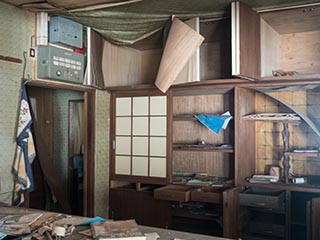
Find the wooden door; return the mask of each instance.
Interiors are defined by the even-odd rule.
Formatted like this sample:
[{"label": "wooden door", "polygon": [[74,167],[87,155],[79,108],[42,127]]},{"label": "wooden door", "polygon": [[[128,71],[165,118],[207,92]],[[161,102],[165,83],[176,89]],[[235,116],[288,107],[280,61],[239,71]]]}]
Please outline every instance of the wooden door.
[{"label": "wooden door", "polygon": [[[49,157],[49,161],[53,161],[53,90],[49,89],[40,88],[34,87],[28,87],[28,94],[32,112],[33,124],[37,124],[37,128],[41,133],[42,136],[47,136],[44,138],[44,144],[47,148],[48,155]],[[31,192],[29,195],[29,202],[28,207],[32,208],[41,209],[46,209],[46,193],[47,189],[42,170],[40,164],[38,154],[32,165],[32,167],[34,178],[34,182],[36,187],[35,191]]]},{"label": "wooden door", "polygon": [[311,222],[312,236],[312,240],[319,240],[320,238],[320,229],[319,225],[320,221],[320,198],[313,198],[311,201]]},{"label": "wooden door", "polygon": [[238,238],[240,233],[241,227],[241,220],[240,222],[241,216],[240,212],[239,193],[241,192],[241,188],[240,187],[236,187],[234,188],[228,189],[223,192],[223,237],[228,238]]},{"label": "wooden door", "polygon": [[232,75],[235,76],[251,79],[255,79],[261,76],[261,54],[260,49],[261,45],[260,40],[260,18],[259,14],[254,11],[246,5],[242,3],[237,1],[238,2],[232,2],[232,12],[231,16],[232,20]]}]

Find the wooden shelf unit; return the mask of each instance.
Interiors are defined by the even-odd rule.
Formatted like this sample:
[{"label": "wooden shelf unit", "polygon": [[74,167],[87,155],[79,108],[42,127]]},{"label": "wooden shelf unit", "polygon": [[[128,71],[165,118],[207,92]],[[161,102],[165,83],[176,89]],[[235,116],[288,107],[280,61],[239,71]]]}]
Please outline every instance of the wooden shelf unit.
[{"label": "wooden shelf unit", "polygon": [[[214,133],[198,121],[194,121],[195,117],[189,117],[198,114],[221,114],[228,111],[233,115],[234,109],[234,101],[233,90],[229,88],[223,89],[212,87],[208,87],[205,89],[200,89],[196,86],[192,86],[187,90],[183,87],[180,91],[179,88],[172,89],[172,114],[173,118],[172,125],[172,172],[206,172],[210,176],[215,176],[229,178],[233,179],[233,170],[234,158],[233,160],[234,145],[233,122],[229,122],[226,130],[221,130],[218,135]],[[228,148],[220,147],[228,144]]]},{"label": "wooden shelf unit", "polygon": [[[292,173],[296,175],[308,176],[309,175],[320,175],[316,170],[318,165],[320,166],[320,161],[318,153],[302,152],[290,152],[290,149],[307,149],[311,147],[317,147],[319,143],[317,139],[320,137],[313,128],[318,125],[319,114],[317,110],[320,98],[320,92],[316,91],[316,86],[309,85],[309,88],[304,85],[293,87],[280,85],[273,87],[266,87],[267,95],[263,94],[263,88],[245,88],[237,87],[235,91],[236,93],[236,102],[245,104],[240,104],[236,106],[236,123],[237,135],[235,147],[236,155],[236,185],[253,186],[257,186],[257,184],[249,184],[246,179],[255,174],[269,174],[268,169],[269,165],[275,165],[282,166],[282,159],[286,157],[290,164],[287,175]],[[301,124],[288,124],[288,131],[287,148],[285,149],[282,130],[283,124],[287,124],[289,121],[250,121],[242,117],[249,114],[256,113],[281,112],[296,113],[292,111],[297,108],[297,112],[302,116]],[[310,183],[301,185],[297,184],[288,184],[278,183],[276,184],[262,184],[261,186],[265,187],[301,191],[312,191],[319,192],[319,188],[316,184]],[[315,125],[309,126],[310,121]],[[241,141],[246,138],[246,143]],[[288,105],[293,106],[288,109]],[[275,98],[270,97],[272,94]]]}]

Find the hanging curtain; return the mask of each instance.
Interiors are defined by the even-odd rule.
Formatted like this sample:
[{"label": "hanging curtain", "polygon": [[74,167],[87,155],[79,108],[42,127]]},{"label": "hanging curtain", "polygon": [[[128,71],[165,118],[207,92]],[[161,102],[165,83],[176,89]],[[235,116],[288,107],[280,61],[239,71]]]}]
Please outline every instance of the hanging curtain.
[{"label": "hanging curtain", "polygon": [[73,102],[74,106],[73,121],[71,125],[72,128],[71,131],[72,144],[73,154],[76,155],[83,154],[84,134],[84,112],[83,110],[84,106],[83,102],[77,101],[79,102]]},{"label": "hanging curtain", "polygon": [[32,169],[31,164],[34,159],[36,154],[34,144],[33,137],[31,131],[32,118],[31,117],[29,104],[25,86],[23,85],[20,104],[20,108],[18,120],[17,137],[16,136],[17,148],[12,170],[14,177],[14,182],[13,199],[12,204],[15,206],[23,206],[24,199],[23,192],[30,192],[34,190],[34,185],[33,180]]}]

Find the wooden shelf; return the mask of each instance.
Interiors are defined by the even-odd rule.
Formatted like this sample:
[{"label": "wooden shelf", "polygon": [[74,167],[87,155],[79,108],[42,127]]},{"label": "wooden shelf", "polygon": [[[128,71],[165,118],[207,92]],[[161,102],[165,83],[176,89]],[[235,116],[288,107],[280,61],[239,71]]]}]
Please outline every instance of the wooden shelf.
[{"label": "wooden shelf", "polygon": [[213,152],[232,153],[234,152],[234,148],[230,148],[216,147],[211,147],[207,145],[203,145],[195,146],[187,145],[185,146],[173,146],[173,151],[191,151],[196,152],[200,151]]},{"label": "wooden shelf", "polygon": [[257,121],[261,121],[278,122],[282,122],[295,123],[299,124],[301,120],[301,118],[295,114],[289,113],[260,113],[256,114],[250,114],[242,117],[246,120]]},{"label": "wooden shelf", "polygon": [[287,184],[283,183],[279,183],[261,184],[257,184],[246,182],[242,182],[244,183],[240,183],[240,185],[251,187],[266,188],[277,189],[293,191],[309,192],[320,193],[320,186],[318,185],[313,185],[305,183],[306,184],[295,184],[291,183]]},{"label": "wooden shelf", "polygon": [[194,116],[193,114],[186,114],[184,115],[177,115],[173,116],[173,121],[198,121]]},{"label": "wooden shelf", "polygon": [[291,156],[295,157],[293,156],[295,156],[299,157],[297,156],[306,157],[319,157],[320,155],[319,151],[313,152],[307,152],[309,151],[303,152],[297,152],[289,151],[291,152],[286,152],[283,154]]}]

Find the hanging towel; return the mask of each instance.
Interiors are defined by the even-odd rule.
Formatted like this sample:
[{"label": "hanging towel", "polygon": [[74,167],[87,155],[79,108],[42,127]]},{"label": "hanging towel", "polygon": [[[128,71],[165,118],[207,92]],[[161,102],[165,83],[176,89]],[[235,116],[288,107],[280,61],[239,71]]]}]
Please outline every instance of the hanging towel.
[{"label": "hanging towel", "polygon": [[13,205],[16,206],[22,206],[24,201],[23,192],[30,192],[34,190],[34,185],[33,180],[32,169],[31,164],[35,157],[35,150],[34,143],[30,127],[32,123],[32,120],[26,90],[24,85],[23,85],[21,97],[20,108],[18,120],[17,136],[16,139],[17,144],[16,155],[14,160],[13,167],[12,171],[14,176]]},{"label": "hanging towel", "polygon": [[197,119],[199,121],[205,126],[215,133],[215,134],[219,134],[220,130],[222,129],[226,129],[227,126],[232,117],[229,111],[227,112],[226,112],[221,115],[208,115],[206,114],[194,115]]}]

